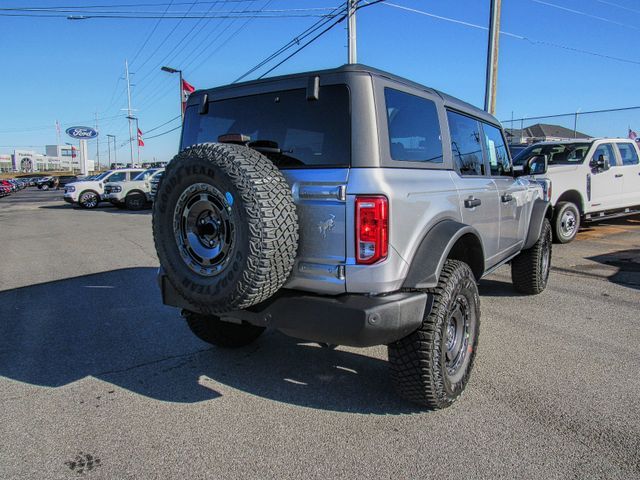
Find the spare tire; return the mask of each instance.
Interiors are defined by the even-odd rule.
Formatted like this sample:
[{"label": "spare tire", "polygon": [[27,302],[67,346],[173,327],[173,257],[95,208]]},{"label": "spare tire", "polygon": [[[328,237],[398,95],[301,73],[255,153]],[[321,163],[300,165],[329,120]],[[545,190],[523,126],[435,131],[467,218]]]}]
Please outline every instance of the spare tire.
[{"label": "spare tire", "polygon": [[230,144],[207,143],[193,146],[182,151],[169,163],[161,180],[153,207],[153,234],[157,254],[169,280],[176,290],[202,313],[222,313],[247,308],[271,297],[284,285],[292,270],[298,246],[298,221],[290,187],[281,173],[266,156],[245,146]]}]

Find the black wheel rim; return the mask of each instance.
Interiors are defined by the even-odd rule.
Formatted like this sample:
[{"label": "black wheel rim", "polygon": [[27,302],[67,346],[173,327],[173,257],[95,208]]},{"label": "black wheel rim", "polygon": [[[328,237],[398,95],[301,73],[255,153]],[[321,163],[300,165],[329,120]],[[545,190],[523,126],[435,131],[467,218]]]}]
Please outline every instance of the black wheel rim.
[{"label": "black wheel rim", "polygon": [[214,276],[220,274],[230,262],[236,232],[232,212],[233,196],[228,192],[223,194],[211,184],[199,183],[193,185],[184,191],[179,198],[174,211],[174,229],[176,243],[180,254],[185,264],[194,272],[203,276]]},{"label": "black wheel rim", "polygon": [[445,363],[448,375],[451,377],[456,375],[464,365],[469,353],[470,313],[470,305],[468,299],[461,293],[459,293],[449,313],[445,333]]},{"label": "black wheel rim", "polygon": [[135,196],[130,199],[130,204],[132,208],[141,208],[144,204],[143,200],[142,199],[140,196]]}]

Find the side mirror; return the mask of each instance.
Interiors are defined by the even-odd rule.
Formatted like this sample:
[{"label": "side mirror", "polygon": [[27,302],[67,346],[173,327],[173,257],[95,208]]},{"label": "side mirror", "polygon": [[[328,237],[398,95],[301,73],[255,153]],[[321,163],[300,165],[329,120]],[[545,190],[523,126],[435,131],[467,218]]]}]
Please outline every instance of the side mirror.
[{"label": "side mirror", "polygon": [[529,158],[526,162],[523,168],[522,175],[537,175],[546,174],[548,167],[548,155],[536,155]]},{"label": "side mirror", "polygon": [[596,160],[592,159],[590,166],[600,171],[605,171],[609,169],[610,168],[610,164],[608,159],[602,154],[600,154]]}]

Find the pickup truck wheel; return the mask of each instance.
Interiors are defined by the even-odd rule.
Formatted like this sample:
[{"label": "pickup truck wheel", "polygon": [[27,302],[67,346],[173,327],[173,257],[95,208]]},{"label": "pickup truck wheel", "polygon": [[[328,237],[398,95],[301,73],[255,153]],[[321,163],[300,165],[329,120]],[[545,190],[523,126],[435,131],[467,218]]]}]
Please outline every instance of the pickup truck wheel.
[{"label": "pickup truck wheel", "polygon": [[540,294],[546,287],[551,267],[552,245],[551,225],[545,218],[538,241],[530,248],[523,251],[512,260],[511,267],[512,282],[516,290],[522,293],[529,294]]},{"label": "pickup truck wheel", "polygon": [[292,270],[298,246],[298,222],[291,190],[284,177],[271,161],[257,151],[241,145],[208,143],[194,146],[183,150],[169,163],[158,189],[153,208],[153,233],[156,250],[167,277],[179,294],[199,311],[210,314],[222,313],[247,308],[271,297],[284,285]]},{"label": "pickup truck wheel", "polygon": [[580,214],[576,205],[571,202],[559,202],[556,207],[556,212],[554,216],[554,220],[553,237],[556,242],[563,244],[571,242],[575,237],[578,231],[580,224]]},{"label": "pickup truck wheel", "polygon": [[216,346],[227,348],[238,348],[249,344],[254,341],[264,332],[265,328],[248,324],[238,324],[222,321],[218,316],[200,314],[183,310],[182,315],[185,319],[190,329],[197,337],[206,342]]},{"label": "pickup truck wheel", "polygon": [[480,323],[480,303],[476,280],[469,266],[463,262],[455,260],[447,260],[442,270],[437,287],[427,290],[433,297],[433,305],[430,312],[426,312],[422,325],[419,329],[406,337],[388,346],[389,358],[396,387],[402,397],[431,409],[440,409],[451,405],[463,392],[471,373],[476,352]]},{"label": "pickup truck wheel", "polygon": [[87,209],[92,209],[97,207],[99,203],[99,197],[97,193],[93,191],[85,191],[80,194],[78,201],[79,207]]},{"label": "pickup truck wheel", "polygon": [[142,210],[146,205],[146,198],[143,194],[137,193],[133,193],[126,196],[125,201],[126,208],[130,210]]}]

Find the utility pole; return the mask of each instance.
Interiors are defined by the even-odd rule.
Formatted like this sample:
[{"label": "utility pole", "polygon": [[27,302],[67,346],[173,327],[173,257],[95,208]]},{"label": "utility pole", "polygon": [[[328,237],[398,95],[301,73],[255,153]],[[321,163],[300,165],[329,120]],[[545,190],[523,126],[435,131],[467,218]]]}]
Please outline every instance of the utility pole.
[{"label": "utility pole", "polygon": [[100,171],[100,163],[99,146],[99,142],[98,121],[98,113],[96,110],[95,115],[95,128],[97,133],[98,131],[98,136],[96,136],[96,155],[97,167],[98,165],[97,171]]},{"label": "utility pole", "polygon": [[[108,159],[109,169],[111,166],[111,142],[109,136],[110,135],[107,135],[108,151]],[[100,170],[99,168],[98,170]]]},{"label": "utility pole", "polygon": [[348,16],[348,63],[353,64],[357,63],[357,45],[356,22],[356,5],[358,0],[347,0]]},{"label": "utility pole", "polygon": [[498,68],[499,46],[500,23],[501,5],[501,0],[491,0],[489,34],[486,73],[485,98],[485,110],[491,114],[495,114]]},{"label": "utility pole", "polygon": [[129,124],[129,129],[130,159],[130,163],[132,164],[134,163],[133,144],[133,137],[132,124],[133,116],[132,118],[131,99],[131,88],[129,75],[128,62],[129,61],[125,60],[125,74],[127,86],[127,97],[128,103],[127,112],[127,116]]}]

